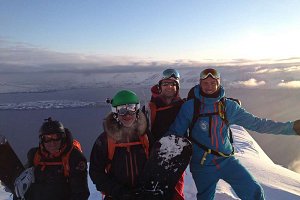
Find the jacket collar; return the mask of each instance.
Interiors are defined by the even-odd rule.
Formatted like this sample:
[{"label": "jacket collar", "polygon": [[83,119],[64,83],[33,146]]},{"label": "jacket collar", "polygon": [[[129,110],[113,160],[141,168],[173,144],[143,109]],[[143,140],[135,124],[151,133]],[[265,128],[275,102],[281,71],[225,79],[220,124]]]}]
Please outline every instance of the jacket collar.
[{"label": "jacket collar", "polygon": [[113,139],[118,142],[130,142],[137,139],[140,136],[145,134],[147,126],[147,123],[145,115],[140,111],[137,118],[132,127],[128,128],[123,126],[114,118],[114,114],[112,112],[108,114],[104,121],[104,130],[107,134],[107,135]]}]

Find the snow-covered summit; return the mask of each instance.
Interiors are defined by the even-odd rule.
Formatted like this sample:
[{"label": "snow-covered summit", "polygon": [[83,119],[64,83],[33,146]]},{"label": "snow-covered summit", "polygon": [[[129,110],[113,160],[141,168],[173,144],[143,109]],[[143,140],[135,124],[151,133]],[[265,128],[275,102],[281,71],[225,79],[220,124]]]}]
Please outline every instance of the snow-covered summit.
[{"label": "snow-covered summit", "polygon": [[[264,189],[266,195],[266,199],[277,200],[298,200],[300,197],[300,174],[296,173],[281,166],[274,164],[272,160],[268,157],[256,142],[243,127],[237,126],[232,126],[232,129],[234,137],[234,144],[236,152],[236,156],[260,183]],[[216,200],[234,200],[239,199],[229,185],[223,181],[219,181],[216,192]],[[196,200],[196,189],[189,170],[186,170],[185,183],[185,194],[187,200]],[[89,180],[89,184],[91,195],[89,199],[92,200],[96,200],[101,199],[101,195],[95,188],[90,179]],[[10,194],[3,191],[2,185],[0,188],[0,200],[11,200]]]}]

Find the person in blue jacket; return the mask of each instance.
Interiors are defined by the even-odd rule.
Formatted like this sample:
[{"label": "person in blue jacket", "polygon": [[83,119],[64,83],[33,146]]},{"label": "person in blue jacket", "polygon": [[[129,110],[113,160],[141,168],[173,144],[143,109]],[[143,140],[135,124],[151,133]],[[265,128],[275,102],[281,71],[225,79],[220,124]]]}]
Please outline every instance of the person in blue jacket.
[{"label": "person in blue jacket", "polygon": [[[222,179],[231,185],[236,194],[242,199],[252,200],[261,200],[265,199],[264,192],[261,186],[243,165],[234,156],[234,150],[232,144],[232,135],[230,131],[229,125],[234,124],[242,126],[247,129],[258,132],[263,133],[281,134],[290,135],[300,134],[300,120],[285,122],[277,122],[267,119],[260,118],[248,112],[235,101],[225,98],[225,92],[220,83],[220,73],[214,69],[205,69],[200,74],[200,83],[193,89],[194,97],[183,104],[179,113],[170,128],[170,132],[181,136],[185,135],[189,128],[189,137],[193,143],[193,154],[190,165],[190,169],[197,188],[197,200],[208,200],[214,199],[216,187],[219,180]],[[199,117],[194,118],[194,109],[198,109]],[[196,101],[199,105],[195,107]]]}]

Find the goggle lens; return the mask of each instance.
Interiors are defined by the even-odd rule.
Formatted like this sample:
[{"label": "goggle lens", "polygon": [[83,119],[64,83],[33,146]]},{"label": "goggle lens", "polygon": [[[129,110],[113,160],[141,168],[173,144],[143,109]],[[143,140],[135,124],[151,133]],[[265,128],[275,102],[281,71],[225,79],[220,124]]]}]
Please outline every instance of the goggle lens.
[{"label": "goggle lens", "polygon": [[46,134],[48,135],[43,135],[41,136],[41,140],[45,143],[47,143],[53,141],[60,141],[62,139],[62,135],[60,134]]},{"label": "goggle lens", "polygon": [[163,79],[165,79],[172,78],[172,77],[176,79],[177,80],[181,79],[180,78],[180,75],[178,71],[173,69],[166,69],[168,70],[163,71]]},{"label": "goggle lens", "polygon": [[163,82],[162,81],[161,86],[175,86],[178,85],[174,82]]},{"label": "goggle lens", "polygon": [[200,79],[205,79],[209,76],[210,76],[215,79],[220,79],[220,74],[217,70],[213,69],[207,69],[203,70],[200,74]]},{"label": "goggle lens", "polygon": [[134,115],[136,113],[137,109],[137,105],[135,104],[129,104],[125,105],[117,106],[116,108],[118,115],[119,115],[123,116],[127,114],[132,115]]}]

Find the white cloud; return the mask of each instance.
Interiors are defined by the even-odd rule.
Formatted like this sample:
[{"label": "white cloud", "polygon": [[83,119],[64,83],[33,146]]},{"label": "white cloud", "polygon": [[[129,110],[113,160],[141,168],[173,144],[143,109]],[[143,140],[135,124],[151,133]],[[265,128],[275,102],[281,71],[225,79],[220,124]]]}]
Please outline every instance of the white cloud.
[{"label": "white cloud", "polygon": [[292,66],[290,67],[284,68],[285,71],[290,72],[296,71],[300,71],[300,66]]},{"label": "white cloud", "polygon": [[235,82],[231,85],[237,86],[248,87],[256,87],[261,86],[266,84],[266,82],[264,81],[257,81],[256,79],[252,78],[246,81],[241,81]]},{"label": "white cloud", "polygon": [[279,87],[286,88],[300,88],[300,81],[291,81],[289,82],[283,82],[278,84]]},{"label": "white cloud", "polygon": [[273,73],[278,72],[289,72],[300,71],[300,66],[288,66],[290,67],[274,68],[256,68],[258,69],[254,72],[252,73],[259,74]]},{"label": "white cloud", "polygon": [[274,68],[268,69],[270,68],[267,68],[258,70],[255,72],[253,72],[257,74],[272,73],[281,71],[283,70],[278,68]]},{"label": "white cloud", "polygon": [[298,160],[293,162],[287,167],[290,169],[298,173],[300,173],[300,160]]}]

